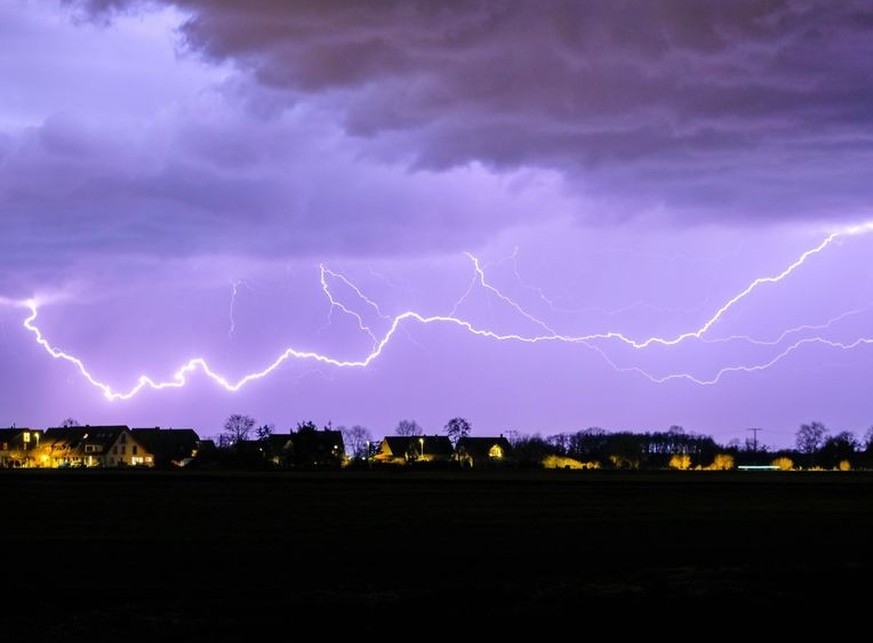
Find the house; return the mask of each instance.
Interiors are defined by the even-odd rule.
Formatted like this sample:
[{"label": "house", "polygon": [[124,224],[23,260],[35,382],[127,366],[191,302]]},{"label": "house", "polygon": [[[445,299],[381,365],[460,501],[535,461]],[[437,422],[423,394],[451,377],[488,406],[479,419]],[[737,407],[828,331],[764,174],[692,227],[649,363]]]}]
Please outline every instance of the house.
[{"label": "house", "polygon": [[27,467],[39,466],[37,455],[39,445],[44,431],[27,428],[9,427],[11,428],[0,428],[0,468]]},{"label": "house", "polygon": [[54,468],[63,467],[122,467],[129,466],[154,467],[154,455],[135,437],[127,425],[91,426],[87,425],[71,427],[53,427],[45,430],[40,442],[39,457],[45,466]]},{"label": "house", "polygon": [[341,430],[327,428],[319,429],[310,424],[305,424],[290,434],[290,445],[287,445],[286,452],[290,466],[297,468],[340,468],[346,464],[346,458],[344,442]]},{"label": "house", "polygon": [[502,434],[498,437],[460,437],[455,447],[455,458],[462,467],[482,467],[515,464],[512,446]]},{"label": "house", "polygon": [[413,463],[432,462],[450,462],[454,451],[450,440],[447,436],[431,435],[433,436],[421,435],[417,436],[389,436],[383,438],[373,459],[375,463],[402,465]]},{"label": "house", "polygon": [[187,428],[178,429],[154,427],[155,428],[131,428],[132,436],[154,457],[154,467],[159,468],[168,468],[186,466],[197,456],[201,443],[199,436],[193,429]]},{"label": "house", "polygon": [[286,468],[291,467],[294,450],[292,433],[284,434],[278,434],[272,433],[264,438],[262,441],[264,456],[270,465],[280,468]]}]

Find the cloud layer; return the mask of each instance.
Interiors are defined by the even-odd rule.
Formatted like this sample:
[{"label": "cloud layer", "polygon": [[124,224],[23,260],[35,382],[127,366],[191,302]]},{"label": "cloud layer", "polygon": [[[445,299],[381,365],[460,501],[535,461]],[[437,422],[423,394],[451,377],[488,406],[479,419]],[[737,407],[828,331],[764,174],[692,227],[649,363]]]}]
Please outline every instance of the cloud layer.
[{"label": "cloud layer", "polygon": [[691,220],[784,219],[815,217],[847,220],[869,211],[871,150],[873,146],[873,79],[868,72],[873,49],[873,3],[866,0],[839,3],[760,0],[737,2],[668,0],[615,2],[568,0],[499,3],[477,0],[456,3],[372,1],[296,2],[265,0],[242,4],[208,0],[183,0],[173,3],[189,16],[182,29],[187,46],[207,59],[237,65],[287,106],[311,100],[336,118],[344,133],[363,140],[362,153],[438,170],[476,162],[497,170],[537,167],[560,170],[576,190],[602,206],[580,209],[579,218],[596,221],[658,212]]}]

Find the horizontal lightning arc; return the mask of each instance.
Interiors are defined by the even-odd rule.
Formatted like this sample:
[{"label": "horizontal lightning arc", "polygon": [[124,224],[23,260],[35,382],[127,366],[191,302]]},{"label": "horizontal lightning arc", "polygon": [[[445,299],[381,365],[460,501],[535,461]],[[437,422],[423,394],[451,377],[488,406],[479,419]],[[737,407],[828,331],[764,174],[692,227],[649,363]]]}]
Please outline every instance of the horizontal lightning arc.
[{"label": "horizontal lightning arc", "polygon": [[319,353],[288,348],[263,370],[249,374],[233,382],[212,370],[204,358],[192,358],[177,370],[169,381],[157,382],[145,375],[139,377],[137,385],[125,393],[114,392],[110,386],[96,379],[87,369],[82,360],[54,347],[45,339],[40,330],[34,323],[39,312],[35,303],[29,301],[28,306],[31,312],[22,325],[36,336],[36,340],[53,358],[67,361],[75,365],[77,369],[91,384],[103,391],[105,397],[112,400],[129,399],[145,388],[159,390],[169,388],[179,388],[187,384],[187,375],[198,369],[226,390],[235,392],[250,382],[261,379],[268,375],[289,359],[313,360],[328,365],[344,368],[365,368],[381,355],[402,322],[409,319],[425,324],[441,322],[456,325],[475,335],[503,341],[518,341],[532,343],[551,340],[578,341],[571,338],[564,338],[552,335],[531,337],[514,334],[500,334],[474,327],[470,322],[449,316],[424,316],[410,310],[395,317],[386,333],[373,350],[365,358],[358,360],[340,360]]},{"label": "horizontal lightning arc", "polygon": [[[684,373],[656,378],[637,368],[617,368],[599,348],[591,344],[599,340],[615,340],[637,349],[643,349],[653,345],[673,346],[689,339],[700,339],[733,307],[760,286],[782,281],[813,256],[821,252],[840,236],[870,232],[873,228],[872,221],[867,223],[830,234],[819,244],[803,253],[778,275],[754,279],[748,286],[725,303],[698,329],[680,334],[670,339],[655,336],[639,341],[616,332],[598,333],[580,336],[556,334],[547,324],[532,316],[486,281],[484,273],[477,259],[472,255],[467,255],[474,263],[477,281],[483,288],[492,292],[528,319],[542,327],[548,333],[537,335],[523,335],[515,333],[500,333],[477,327],[470,322],[450,314],[425,316],[413,311],[407,311],[395,316],[381,339],[377,338],[360,316],[343,305],[334,298],[326,282],[326,275],[344,282],[383,318],[379,307],[344,277],[321,266],[320,281],[332,307],[356,318],[360,330],[366,332],[373,340],[373,348],[363,359],[343,360],[315,352],[287,348],[265,368],[232,381],[212,370],[204,357],[193,358],[178,368],[168,381],[157,381],[146,375],[139,376],[136,385],[126,392],[118,392],[91,374],[81,359],[55,347],[46,339],[36,324],[39,309],[36,299],[18,302],[0,299],[0,303],[23,306],[31,310],[22,326],[34,335],[38,344],[53,358],[71,363],[88,382],[100,390],[108,400],[128,400],[147,388],[155,390],[184,387],[192,373],[199,370],[225,390],[235,392],[249,383],[266,377],[289,359],[309,360],[340,368],[365,368],[380,356],[402,323],[412,321],[424,324],[440,323],[454,325],[473,335],[495,340],[527,343],[558,342],[586,345],[600,353],[617,370],[634,370],[657,383],[682,378],[702,384],[714,383],[723,373],[739,370],[754,371],[768,366],[723,368],[714,380],[700,380]],[[817,338],[799,341],[774,359],[774,363],[803,344],[816,341],[842,348],[850,348],[873,340],[862,339],[850,344],[840,344]]]}]

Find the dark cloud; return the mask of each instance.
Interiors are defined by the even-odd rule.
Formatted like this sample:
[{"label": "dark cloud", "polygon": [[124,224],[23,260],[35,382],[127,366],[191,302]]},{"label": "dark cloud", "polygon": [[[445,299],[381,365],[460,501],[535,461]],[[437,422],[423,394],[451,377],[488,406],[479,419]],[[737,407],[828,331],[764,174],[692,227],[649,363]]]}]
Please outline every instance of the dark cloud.
[{"label": "dark cloud", "polygon": [[419,255],[474,246],[499,230],[521,221],[540,192],[535,185],[520,195],[505,191],[501,181],[481,171],[407,174],[403,168],[358,163],[353,152],[341,148],[330,128],[305,114],[295,118],[255,120],[227,108],[212,116],[177,113],[161,122],[145,122],[143,131],[103,126],[78,116],[54,116],[15,135],[0,135],[0,212],[0,237],[15,240],[0,259],[0,264],[21,273],[55,267],[55,272],[81,256],[98,256],[107,263],[128,256],[176,258],[201,255],[229,255],[269,258],[394,255]]},{"label": "dark cloud", "polygon": [[[873,2],[754,0],[735,2],[549,0],[530,2],[346,1],[320,2],[179,0],[173,3],[191,16],[182,30],[189,48],[212,60],[234,62],[270,89],[286,92],[289,101],[304,96],[337,110],[346,133],[369,140],[372,153],[404,159],[414,167],[441,169],[477,161],[501,169],[528,165],[558,168],[591,195],[631,211],[658,206],[724,217],[726,204],[740,206],[731,216],[819,216],[863,208],[871,197],[869,174],[873,113],[867,108],[873,98]],[[92,8],[105,14],[124,6],[122,2],[93,2]],[[712,199],[705,199],[705,185],[712,189]],[[842,148],[852,140],[851,153]]]}]

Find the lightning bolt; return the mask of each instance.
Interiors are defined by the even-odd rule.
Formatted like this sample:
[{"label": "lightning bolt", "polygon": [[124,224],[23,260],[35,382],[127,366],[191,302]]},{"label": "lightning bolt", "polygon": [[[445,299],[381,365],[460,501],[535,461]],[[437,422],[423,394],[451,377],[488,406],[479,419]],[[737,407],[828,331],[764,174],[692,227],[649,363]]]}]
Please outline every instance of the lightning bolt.
[{"label": "lightning bolt", "polygon": [[[828,234],[820,243],[802,254],[778,274],[755,279],[745,288],[725,302],[698,328],[670,337],[651,336],[645,339],[635,339],[613,331],[575,336],[559,334],[543,321],[532,315],[489,282],[478,259],[470,253],[465,254],[473,263],[475,274],[469,288],[448,315],[424,315],[414,311],[406,311],[392,317],[383,313],[380,307],[344,276],[320,265],[320,284],[330,304],[330,311],[337,309],[356,320],[359,329],[373,340],[372,351],[358,359],[342,359],[311,351],[288,347],[263,369],[232,380],[212,370],[203,357],[193,358],[178,368],[169,380],[157,381],[146,375],[139,376],[134,387],[120,393],[91,374],[81,359],[54,346],[46,339],[36,323],[40,303],[37,298],[21,301],[0,298],[0,304],[27,308],[30,312],[22,326],[33,335],[36,341],[52,358],[68,362],[109,400],[124,400],[132,398],[144,389],[159,390],[184,387],[192,374],[199,371],[227,391],[234,392],[251,383],[265,378],[288,360],[304,360],[339,368],[366,368],[381,355],[399,329],[409,323],[451,325],[473,336],[498,341],[532,344],[555,342],[582,345],[596,351],[618,372],[634,371],[657,383],[683,379],[704,385],[716,384],[725,374],[738,371],[751,372],[767,369],[804,345],[815,343],[846,350],[873,343],[873,339],[861,338],[851,342],[838,342],[818,337],[800,339],[765,363],[749,366],[731,366],[720,369],[712,379],[700,379],[684,373],[655,377],[639,367],[621,367],[615,364],[596,342],[615,341],[638,350],[657,345],[671,347],[690,340],[700,340],[733,308],[762,286],[783,281],[814,256],[822,252],[842,236],[865,234],[873,230],[873,221]],[[484,290],[542,329],[542,334],[498,333],[456,316],[456,310],[477,284]],[[379,319],[389,323],[381,338],[366,324],[362,315],[347,307],[332,294],[327,278],[338,281],[350,289],[358,298],[375,311]],[[780,340],[791,334],[809,326],[786,330]],[[843,314],[841,318],[861,311],[851,311]]]},{"label": "lightning bolt", "polygon": [[385,319],[387,318],[381,312],[377,304],[364,295],[359,288],[342,275],[327,268],[322,264],[320,266],[320,283],[330,305],[328,315],[327,326],[331,323],[332,314],[334,309],[338,309],[343,313],[355,319],[357,323],[358,329],[362,331],[368,335],[372,341],[372,345],[374,348],[379,344],[379,340],[373,331],[364,321],[362,316],[358,313],[350,309],[335,298],[327,282],[328,276],[336,279],[350,288],[363,301],[374,308],[379,316]]},{"label": "lightning bolt", "polygon": [[692,308],[672,308],[656,306],[650,303],[639,300],[617,308],[610,309],[601,307],[589,306],[577,308],[567,308],[559,306],[554,298],[549,297],[541,287],[526,282],[521,276],[518,261],[520,249],[516,246],[507,260],[512,262],[512,272],[518,282],[522,287],[535,293],[538,299],[544,303],[552,312],[575,314],[596,312],[608,316],[615,316],[633,311],[637,309],[648,309],[657,313],[684,313],[697,312],[704,307],[708,298],[698,305]]},{"label": "lightning bolt", "polygon": [[230,325],[228,333],[228,338],[233,339],[236,325],[235,320],[235,310],[236,298],[238,294],[238,289],[240,285],[244,284],[244,282],[238,281],[231,281],[231,290],[232,288],[229,310],[229,317]]}]

